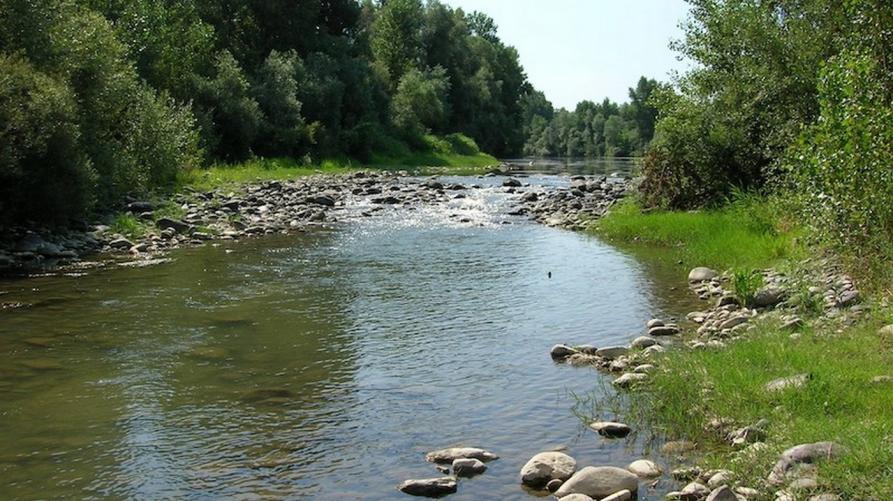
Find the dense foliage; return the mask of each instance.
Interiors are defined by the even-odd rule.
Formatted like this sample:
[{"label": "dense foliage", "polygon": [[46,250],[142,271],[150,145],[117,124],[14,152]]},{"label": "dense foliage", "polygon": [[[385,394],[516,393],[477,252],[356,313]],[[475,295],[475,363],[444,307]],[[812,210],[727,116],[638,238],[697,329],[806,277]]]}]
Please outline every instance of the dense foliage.
[{"label": "dense foliage", "polygon": [[663,91],[656,100],[659,115],[655,138],[647,155],[644,188],[646,203],[677,208],[687,208],[723,199],[733,187],[757,188],[763,185],[787,147],[794,141],[803,126],[814,122],[819,112],[817,89],[819,70],[823,62],[836,53],[840,36],[847,33],[849,22],[838,0],[689,0],[692,12],[683,26],[684,38],[675,44],[678,51],[695,63],[695,68],[680,80],[677,92]]},{"label": "dense foliage", "polygon": [[786,202],[788,209],[825,242],[836,246],[860,261],[860,268],[868,269],[866,258],[878,258],[881,264],[893,255],[893,75],[893,3],[883,0],[691,0],[692,10],[677,48],[698,65],[681,79],[676,89],[660,89],[653,101],[659,111],[655,138],[647,152],[642,189],[645,204],[673,208],[690,208],[723,201],[734,189],[768,189]]},{"label": "dense foliage", "polygon": [[172,184],[178,173],[218,160],[239,161],[257,155],[316,159],[332,155],[348,155],[367,161],[374,153],[402,142],[416,148],[430,147],[429,134],[464,133],[484,150],[500,156],[520,152],[524,141],[523,101],[534,91],[526,79],[516,51],[497,39],[495,22],[482,13],[467,13],[432,0],[391,0],[378,2],[351,0],[246,1],[222,0],[5,0],[0,5],[0,223],[26,219],[61,220]]},{"label": "dense foliage", "polygon": [[597,157],[608,156],[640,156],[653,137],[657,111],[650,99],[658,86],[656,81],[641,77],[635,88],[629,90],[630,102],[618,104],[606,99],[600,103],[581,101],[573,112],[563,109],[555,111],[541,93],[532,92],[524,102],[525,110],[525,137],[524,154],[535,156]]}]

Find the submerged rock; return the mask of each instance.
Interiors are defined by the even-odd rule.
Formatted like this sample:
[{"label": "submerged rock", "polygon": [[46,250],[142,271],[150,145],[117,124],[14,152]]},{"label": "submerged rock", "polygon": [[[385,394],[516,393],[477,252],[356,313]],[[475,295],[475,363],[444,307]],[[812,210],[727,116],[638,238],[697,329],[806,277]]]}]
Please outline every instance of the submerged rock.
[{"label": "submerged rock", "polygon": [[483,461],[489,461],[498,459],[497,455],[483,449],[471,447],[454,447],[434,451],[427,453],[425,457],[426,461],[434,463],[452,463],[455,459],[468,458],[477,459]]},{"label": "submerged rock", "polygon": [[457,483],[455,479],[451,477],[438,477],[440,478],[418,479],[413,479],[407,480],[400,484],[398,488],[401,492],[415,496],[436,497],[457,492]]},{"label": "submerged rock", "polygon": [[539,488],[549,483],[553,480],[565,481],[573,475],[576,469],[576,463],[575,459],[568,455],[560,452],[542,452],[532,457],[521,469],[520,477],[522,484],[535,488]]},{"label": "submerged rock", "polygon": [[573,494],[583,494],[596,499],[601,499],[623,490],[627,490],[633,493],[637,492],[638,486],[638,477],[624,469],[611,466],[594,467],[590,466],[580,470],[567,480],[555,494],[560,498]]}]

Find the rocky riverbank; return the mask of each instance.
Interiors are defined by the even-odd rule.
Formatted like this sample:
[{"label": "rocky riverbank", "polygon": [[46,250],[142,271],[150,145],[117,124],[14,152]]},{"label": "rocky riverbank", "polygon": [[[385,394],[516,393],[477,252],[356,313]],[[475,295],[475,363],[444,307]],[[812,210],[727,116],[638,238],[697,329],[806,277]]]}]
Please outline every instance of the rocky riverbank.
[{"label": "rocky riverbank", "polygon": [[[722,350],[734,343],[747,338],[757,325],[770,325],[787,332],[792,342],[799,339],[804,326],[801,311],[813,311],[810,322],[827,331],[839,330],[856,322],[870,310],[851,278],[829,258],[800,262],[799,269],[789,274],[770,269],[760,271],[760,287],[743,298],[732,289],[736,278],[730,273],[720,273],[708,268],[694,268],[688,277],[690,291],[709,304],[704,309],[691,312],[678,323],[656,319],[648,322],[642,335],[632,340],[629,345],[608,347],[557,345],[550,350],[553,359],[575,365],[594,366],[603,371],[616,374],[613,384],[618,391],[647,391],[650,377],[661,368],[661,353],[669,349],[706,350]],[[824,493],[814,463],[833,460],[847,453],[845,446],[829,441],[791,445],[777,457],[761,482],[754,485],[746,485],[729,469],[702,469],[697,467],[697,445],[687,441],[665,443],[661,450],[662,455],[677,457],[685,466],[667,472],[668,481],[677,483],[678,489],[667,494],[666,499],[694,501],[777,499],[786,500],[834,501],[842,499],[832,491]],[[754,422],[741,422],[733,416],[718,416],[703,424],[705,431],[732,448],[731,459],[769,452],[768,440],[772,431],[772,423],[765,419]],[[778,378],[766,378],[763,392],[777,394],[788,391],[801,391],[812,382],[810,373],[794,373]],[[624,423],[592,422],[589,427],[604,437],[616,438],[625,436],[634,429]],[[642,458],[643,464],[627,466],[630,472],[647,471],[650,479],[660,479],[665,474],[647,458]],[[889,375],[878,375],[864,384],[875,384]],[[714,388],[703,387],[702,394],[708,399]]]},{"label": "rocky riverbank", "polygon": [[[25,226],[5,229],[0,244],[0,271],[29,273],[36,270],[82,268],[112,264],[147,265],[163,260],[167,251],[187,246],[203,245],[214,240],[235,240],[265,235],[304,231],[310,228],[359,217],[372,217],[382,210],[413,209],[425,204],[440,204],[466,197],[469,189],[481,189],[482,185],[442,182],[439,177],[413,177],[404,172],[371,171],[342,175],[317,175],[290,182],[271,181],[249,184],[236,189],[220,189],[209,191],[186,191],[161,201],[133,200],[120,212],[80,226],[63,230]],[[615,201],[624,196],[627,186],[623,179],[600,176],[573,176],[568,187],[531,187],[520,173],[514,178],[497,169],[485,177],[499,177],[498,188],[517,196],[518,205],[507,215],[531,217],[546,224],[581,230],[590,220],[600,217]],[[139,222],[140,235],[124,235],[114,227],[115,217],[125,215]]]}]

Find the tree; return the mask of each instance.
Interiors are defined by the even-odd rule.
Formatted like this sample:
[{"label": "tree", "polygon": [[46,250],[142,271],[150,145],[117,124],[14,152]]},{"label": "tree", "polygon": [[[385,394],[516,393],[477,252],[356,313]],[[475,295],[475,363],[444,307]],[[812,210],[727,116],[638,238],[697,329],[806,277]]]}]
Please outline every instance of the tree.
[{"label": "tree", "polygon": [[389,0],[380,9],[373,23],[371,43],[372,53],[376,61],[384,71],[387,79],[395,90],[405,73],[414,68],[418,68],[422,55],[421,50],[422,8],[420,0]]}]

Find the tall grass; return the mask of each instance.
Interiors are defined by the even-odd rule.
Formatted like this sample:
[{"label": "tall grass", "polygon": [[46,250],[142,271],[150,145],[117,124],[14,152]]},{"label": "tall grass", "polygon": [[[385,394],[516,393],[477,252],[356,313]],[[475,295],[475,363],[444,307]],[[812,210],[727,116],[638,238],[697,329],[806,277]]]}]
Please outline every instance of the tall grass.
[{"label": "tall grass", "polygon": [[738,194],[734,200],[719,208],[685,212],[665,211],[643,212],[636,200],[628,200],[617,206],[605,217],[599,221],[595,231],[609,240],[641,244],[665,249],[684,264],[692,266],[708,266],[720,269],[735,268],[762,268],[793,257],[798,257],[802,252],[797,243],[798,230],[788,228],[773,209],[769,201],[757,196]]}]

